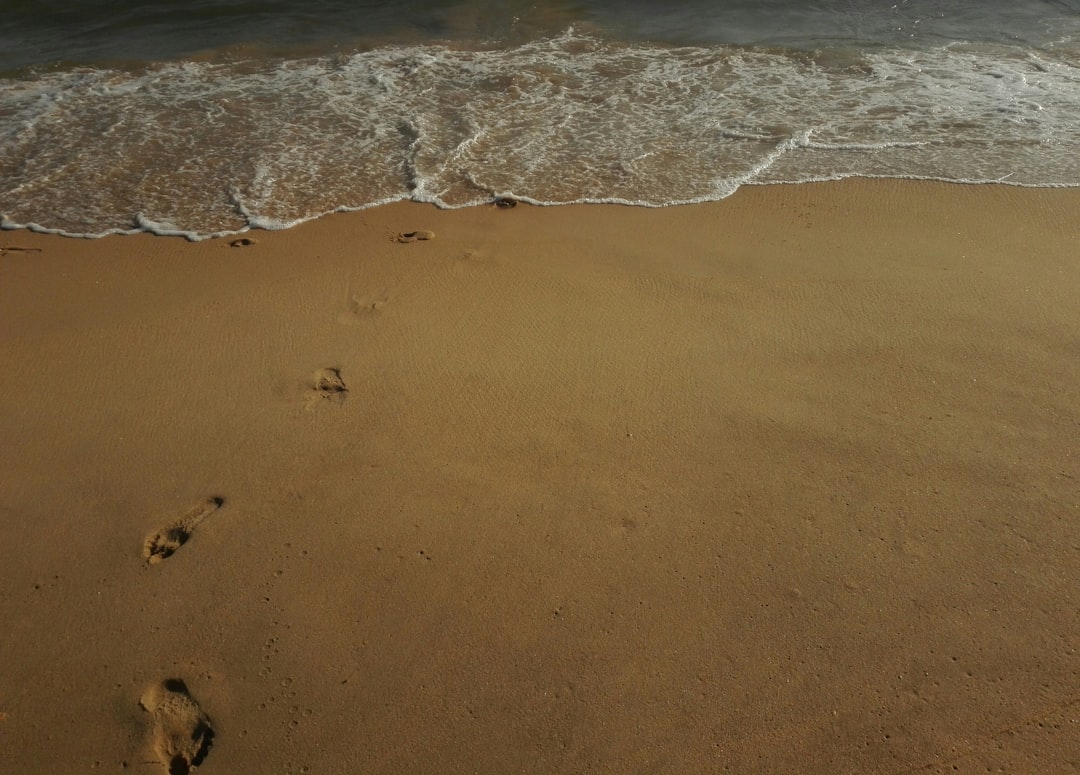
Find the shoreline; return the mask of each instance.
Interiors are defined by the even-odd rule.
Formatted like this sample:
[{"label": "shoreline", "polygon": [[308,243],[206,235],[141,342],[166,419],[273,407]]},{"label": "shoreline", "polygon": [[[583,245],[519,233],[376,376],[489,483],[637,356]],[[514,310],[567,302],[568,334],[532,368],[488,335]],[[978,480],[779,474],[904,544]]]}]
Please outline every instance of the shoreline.
[{"label": "shoreline", "polygon": [[540,202],[527,197],[493,194],[489,201],[478,201],[470,204],[447,206],[405,198],[356,207],[342,207],[291,221],[286,225],[271,228],[259,225],[248,225],[239,229],[202,234],[157,224],[158,230],[150,226],[126,230],[115,229],[99,233],[74,233],[34,223],[24,224],[9,223],[5,215],[0,214],[0,235],[8,232],[33,234],[70,239],[89,240],[146,235],[167,238],[180,238],[193,243],[235,239],[246,235],[287,231],[328,218],[354,215],[371,211],[404,206],[430,207],[445,212],[451,212],[496,206],[502,200],[537,208],[624,207],[633,209],[654,210],[714,205],[726,201],[745,188],[814,187],[836,185],[875,185],[875,181],[888,184],[954,187],[994,187],[1038,191],[1063,191],[1080,190],[1080,184],[1041,184],[1008,182],[1007,177],[995,180],[957,180],[935,177],[909,176],[880,176],[853,174],[849,176],[805,181],[742,182],[733,193],[718,199],[680,201],[664,204],[650,204],[645,202],[613,199],[564,202]]},{"label": "shoreline", "polygon": [[712,772],[1067,771],[1079,752],[1075,436],[1080,423],[1079,190],[851,178],[831,183],[744,187],[722,201],[665,208],[589,205],[443,210],[410,202],[328,216],[282,231],[247,231],[250,246],[139,235],[83,240],[6,229],[0,241],[0,433],[8,449],[0,476],[0,715],[0,771],[165,770],[170,728],[205,723],[213,740],[184,755],[203,772]]}]

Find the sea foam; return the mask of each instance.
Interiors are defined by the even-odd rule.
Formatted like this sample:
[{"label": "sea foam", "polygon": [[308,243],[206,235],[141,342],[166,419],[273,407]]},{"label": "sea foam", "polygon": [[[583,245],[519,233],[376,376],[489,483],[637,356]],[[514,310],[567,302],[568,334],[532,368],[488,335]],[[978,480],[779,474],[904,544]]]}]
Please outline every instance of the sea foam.
[{"label": "sea foam", "polygon": [[163,63],[134,70],[88,68],[27,74],[0,82],[0,205],[4,228],[30,228],[84,236],[147,231],[201,238],[259,228],[284,228],[324,214],[410,198],[444,207],[471,206],[504,194],[539,204],[610,202],[655,206],[720,199],[744,185],[822,180],[852,176],[903,177],[1040,186],[1080,186],[1080,70],[1072,56],[1018,46],[955,44],[920,50],[884,49],[809,51],[728,46],[670,47],[612,42],[573,31],[509,48],[472,50],[428,44],[309,59]]}]

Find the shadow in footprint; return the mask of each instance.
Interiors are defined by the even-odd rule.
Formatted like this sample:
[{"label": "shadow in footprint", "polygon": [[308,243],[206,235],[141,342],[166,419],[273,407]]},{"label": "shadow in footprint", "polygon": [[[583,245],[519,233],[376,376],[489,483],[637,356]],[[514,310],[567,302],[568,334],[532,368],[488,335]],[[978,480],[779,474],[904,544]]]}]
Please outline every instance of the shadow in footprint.
[{"label": "shadow in footprint", "polygon": [[348,389],[345,384],[338,369],[334,368],[323,368],[313,374],[309,383],[307,406],[308,410],[313,410],[325,402],[339,403],[345,399]]},{"label": "shadow in footprint", "polygon": [[153,685],[146,690],[140,700],[141,707],[151,715],[153,724],[152,739],[154,750],[170,775],[186,775],[201,764],[210,750],[214,736],[210,721],[199,705],[192,697],[183,681],[174,677]]},{"label": "shadow in footprint", "polygon": [[208,498],[194,507],[185,514],[167,524],[146,538],[143,549],[143,555],[148,564],[156,564],[174,554],[190,537],[195,528],[211,514],[223,505],[224,499],[216,496]]},{"label": "shadow in footprint", "polygon": [[397,235],[396,240],[401,243],[409,243],[419,241],[426,241],[434,239],[435,235],[431,230],[418,230],[411,232],[401,233]]}]

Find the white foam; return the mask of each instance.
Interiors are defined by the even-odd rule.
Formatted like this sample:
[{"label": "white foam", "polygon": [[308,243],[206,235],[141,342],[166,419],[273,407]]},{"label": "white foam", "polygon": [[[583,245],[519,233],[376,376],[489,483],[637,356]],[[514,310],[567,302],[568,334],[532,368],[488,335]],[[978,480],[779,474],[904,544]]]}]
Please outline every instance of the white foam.
[{"label": "white foam", "polygon": [[0,207],[8,213],[2,226],[90,236],[147,231],[196,239],[292,226],[322,215],[409,198],[451,209],[488,202],[497,194],[543,205],[590,202],[659,206],[724,198],[745,184],[784,183],[852,177],[904,177],[1033,186],[1080,186],[1080,71],[1069,56],[1005,46],[948,45],[937,49],[817,53],[723,47],[662,48],[605,41],[573,32],[506,50],[464,50],[432,46],[376,50],[348,56],[267,62],[161,64],[139,72],[83,68],[0,82]]}]

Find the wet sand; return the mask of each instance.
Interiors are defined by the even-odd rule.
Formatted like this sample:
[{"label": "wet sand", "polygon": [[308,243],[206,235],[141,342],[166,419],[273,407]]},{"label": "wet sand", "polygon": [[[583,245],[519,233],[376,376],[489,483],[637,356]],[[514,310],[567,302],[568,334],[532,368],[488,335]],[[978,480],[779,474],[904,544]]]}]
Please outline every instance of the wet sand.
[{"label": "wet sand", "polygon": [[76,240],[6,230],[0,242],[0,773],[197,771],[201,773],[1063,773],[1080,769],[1080,252],[1080,192],[883,180],[743,189],[725,202],[654,210],[610,206],[482,208],[448,212],[412,203],[326,218],[291,230],[197,243],[147,236]]}]

